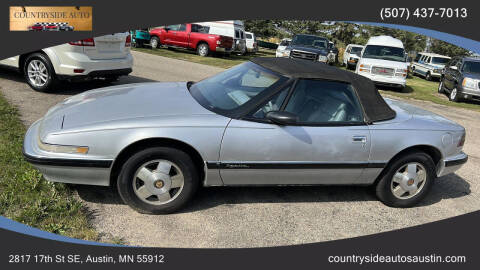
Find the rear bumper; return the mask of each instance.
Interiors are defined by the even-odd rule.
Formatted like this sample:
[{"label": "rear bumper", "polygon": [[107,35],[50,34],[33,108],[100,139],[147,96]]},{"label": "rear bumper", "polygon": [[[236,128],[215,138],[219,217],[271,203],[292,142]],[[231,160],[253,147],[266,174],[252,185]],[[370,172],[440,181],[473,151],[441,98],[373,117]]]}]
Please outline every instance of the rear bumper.
[{"label": "rear bumper", "polygon": [[25,136],[23,148],[23,154],[26,161],[30,163],[40,171],[47,180],[55,182],[92,185],[107,186],[110,184],[110,168],[112,164],[112,160],[104,160],[73,157],[66,157],[59,154],[46,152],[39,149],[36,138],[38,136],[38,132],[40,121],[37,121],[29,128]]},{"label": "rear bumper", "polygon": [[125,69],[103,70],[93,71],[85,75],[57,75],[57,76],[60,80],[79,81],[91,79],[101,77],[107,77],[122,76],[127,75],[132,72],[132,68],[127,68]]},{"label": "rear bumper", "polygon": [[437,176],[440,177],[454,172],[461,168],[468,160],[468,155],[463,152],[459,154],[451,157],[449,157],[441,161],[438,168],[437,172]]}]

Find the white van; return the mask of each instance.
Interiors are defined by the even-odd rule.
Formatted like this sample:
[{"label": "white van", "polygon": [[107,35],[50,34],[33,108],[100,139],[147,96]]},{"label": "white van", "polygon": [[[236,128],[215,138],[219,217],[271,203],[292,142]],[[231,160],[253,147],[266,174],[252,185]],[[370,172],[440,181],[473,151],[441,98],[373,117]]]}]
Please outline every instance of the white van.
[{"label": "white van", "polygon": [[365,47],[362,51],[361,57],[357,64],[356,73],[362,75],[371,79],[378,85],[401,88],[405,88],[408,69],[408,65],[406,61],[406,55],[402,41],[389,36],[376,36],[369,39]]},{"label": "white van", "polygon": [[419,75],[424,76],[426,80],[432,80],[432,78],[441,78],[441,73],[446,64],[450,61],[450,57],[438,54],[422,52],[423,53],[418,53],[414,60],[412,64],[412,73]]},{"label": "white van", "polygon": [[209,34],[220,35],[231,37],[235,40],[231,51],[238,53],[245,54],[247,50],[246,44],[244,24],[241,20],[232,20],[228,21],[224,21],[204,22],[196,23],[203,26],[209,26]]}]

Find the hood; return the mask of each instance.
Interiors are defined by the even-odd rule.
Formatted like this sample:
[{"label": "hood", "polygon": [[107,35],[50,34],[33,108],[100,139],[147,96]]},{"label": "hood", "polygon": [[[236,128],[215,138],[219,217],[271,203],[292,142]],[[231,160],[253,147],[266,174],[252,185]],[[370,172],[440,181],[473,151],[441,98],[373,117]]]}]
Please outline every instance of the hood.
[{"label": "hood", "polygon": [[124,85],[104,88],[90,91],[68,98],[48,111],[43,120],[41,134],[41,138],[49,132],[73,128],[105,122],[159,116],[197,115],[206,114],[214,114],[203,107],[190,95],[185,82],[180,83],[145,83]]},{"label": "hood", "polygon": [[326,48],[318,48],[306,46],[294,45],[290,45],[288,49],[293,50],[297,50],[314,53],[326,56],[329,52]]},{"label": "hood", "polygon": [[480,73],[475,73],[465,72],[463,75],[463,77],[466,77],[474,79],[480,80]]},{"label": "hood", "polygon": [[406,62],[402,62],[385,60],[378,59],[364,58],[360,58],[360,63],[363,64],[374,66],[382,67],[387,68],[406,69],[407,69],[408,64]]}]

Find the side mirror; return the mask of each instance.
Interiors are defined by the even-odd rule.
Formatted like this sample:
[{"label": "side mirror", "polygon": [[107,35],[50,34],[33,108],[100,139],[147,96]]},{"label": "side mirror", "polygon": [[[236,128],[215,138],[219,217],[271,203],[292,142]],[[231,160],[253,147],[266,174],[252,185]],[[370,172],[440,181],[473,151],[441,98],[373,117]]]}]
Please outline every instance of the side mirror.
[{"label": "side mirror", "polygon": [[295,124],[299,121],[299,117],[295,114],[289,112],[283,111],[271,111],[266,114],[266,118],[273,122],[274,123],[280,125],[288,125]]},{"label": "side mirror", "polygon": [[168,27],[165,27],[164,29],[167,33],[170,29]]},{"label": "side mirror", "polygon": [[450,66],[449,68],[453,70],[458,70],[457,66]]}]

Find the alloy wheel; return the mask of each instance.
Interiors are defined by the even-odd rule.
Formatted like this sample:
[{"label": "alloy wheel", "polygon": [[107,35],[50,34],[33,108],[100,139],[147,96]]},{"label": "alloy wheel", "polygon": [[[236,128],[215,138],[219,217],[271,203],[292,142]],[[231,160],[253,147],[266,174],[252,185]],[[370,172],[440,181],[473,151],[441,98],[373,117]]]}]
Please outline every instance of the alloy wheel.
[{"label": "alloy wheel", "polygon": [[37,87],[42,87],[47,83],[48,79],[49,76],[47,67],[45,65],[42,61],[36,59],[29,62],[27,69],[27,74],[28,78],[32,85],[36,86]]},{"label": "alloy wheel", "polygon": [[412,162],[404,165],[398,169],[396,173],[395,173],[391,182],[391,191],[394,196],[399,199],[409,199],[419,194],[425,185],[427,177],[427,172],[425,168],[422,164],[416,162]]},{"label": "alloy wheel", "polygon": [[135,195],[144,202],[154,205],[162,205],[170,202],[176,199],[182,191],[184,186],[184,176],[178,165],[168,160],[152,160],[139,167],[135,174],[132,182]]}]

